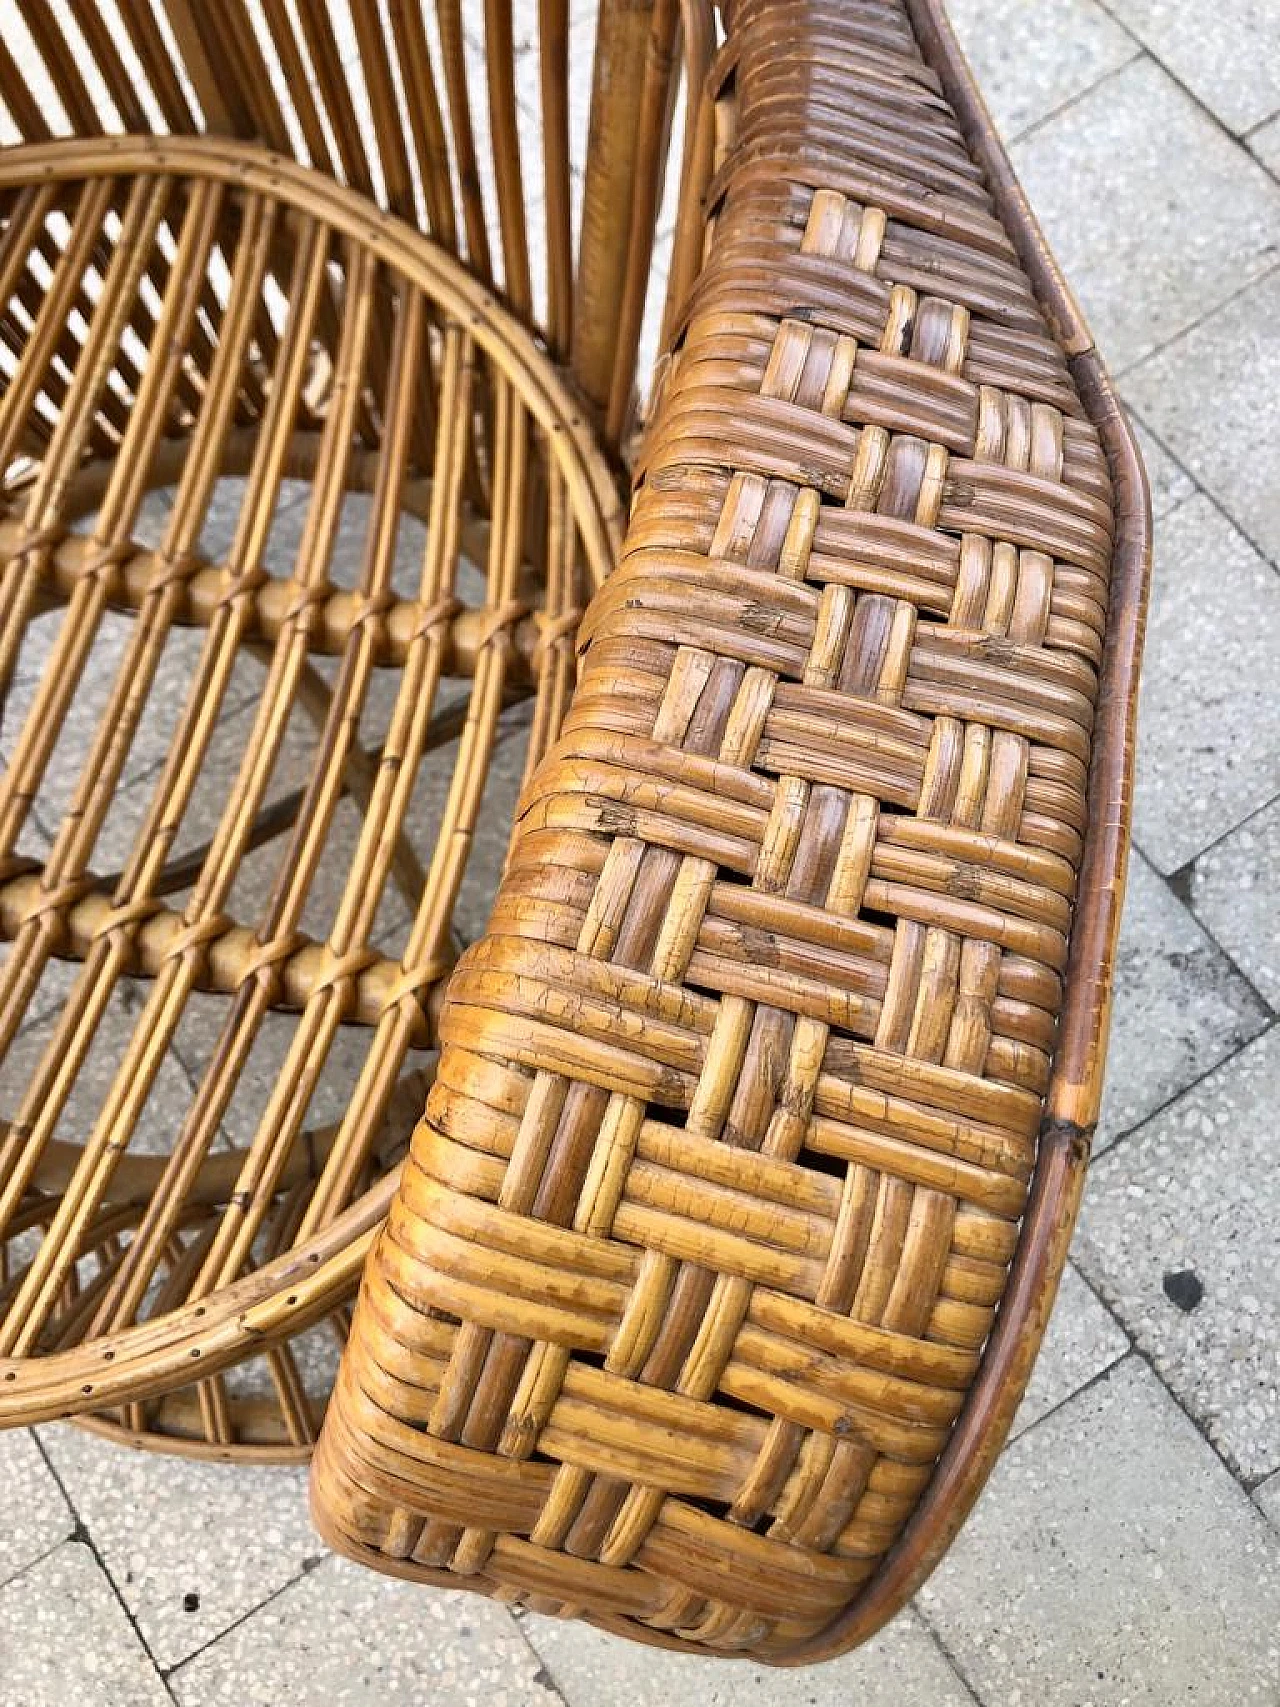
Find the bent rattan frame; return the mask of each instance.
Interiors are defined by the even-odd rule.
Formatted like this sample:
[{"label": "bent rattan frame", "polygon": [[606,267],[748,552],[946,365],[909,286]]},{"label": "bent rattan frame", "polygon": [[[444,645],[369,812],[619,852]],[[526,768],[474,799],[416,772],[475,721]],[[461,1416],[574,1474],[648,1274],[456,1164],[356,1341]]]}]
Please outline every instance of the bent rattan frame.
[{"label": "bent rattan frame", "polygon": [[588,612],[582,673],[563,736],[531,781],[488,937],[458,965],[440,1018],[445,1053],[387,1223],[373,1250],[313,1471],[313,1509],[333,1546],[399,1576],[483,1591],[668,1646],[796,1664],[836,1654],[873,1634],[933,1568],[985,1481],[1029,1376],[1066,1255],[1097,1114],[1124,866],[1150,530],[1142,467],[1100,361],[1015,184],[937,1],[738,0],[713,77],[722,146],[706,257],[646,440],[622,563]]}]

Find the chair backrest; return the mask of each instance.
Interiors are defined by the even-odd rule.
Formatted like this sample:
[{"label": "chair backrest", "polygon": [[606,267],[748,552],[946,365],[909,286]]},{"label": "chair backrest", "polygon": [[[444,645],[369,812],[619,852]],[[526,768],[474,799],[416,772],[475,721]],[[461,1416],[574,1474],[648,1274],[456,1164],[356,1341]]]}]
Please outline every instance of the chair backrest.
[{"label": "chair backrest", "polygon": [[360,190],[450,249],[537,329],[558,359],[570,364],[611,448],[624,444],[663,311],[680,298],[699,262],[698,204],[711,170],[713,124],[700,90],[715,41],[710,0],[476,0],[62,0],[0,0],[0,142],[116,132],[222,134],[261,142]]}]

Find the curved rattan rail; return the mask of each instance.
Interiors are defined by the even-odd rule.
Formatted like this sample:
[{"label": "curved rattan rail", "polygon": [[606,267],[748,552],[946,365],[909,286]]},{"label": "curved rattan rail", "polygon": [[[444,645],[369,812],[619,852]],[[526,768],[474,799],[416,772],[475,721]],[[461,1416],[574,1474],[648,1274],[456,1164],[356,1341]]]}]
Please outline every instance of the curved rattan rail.
[{"label": "curved rattan rail", "polygon": [[939,1557],[985,1480],[1029,1375],[1065,1258],[1096,1118],[1126,846],[1138,663],[1149,565],[1149,521],[1140,462],[1089,336],[1046,252],[935,1],[739,0],[712,79],[723,145],[706,254],[647,438],[622,562],[587,614],[582,672],[563,735],[531,781],[488,937],[458,965],[441,1014],[442,1062],[384,1230],[374,1246],[313,1472],[313,1505],[326,1538],[352,1556],[405,1577],[477,1589],[670,1646],[801,1664],[862,1641],[902,1604]]}]

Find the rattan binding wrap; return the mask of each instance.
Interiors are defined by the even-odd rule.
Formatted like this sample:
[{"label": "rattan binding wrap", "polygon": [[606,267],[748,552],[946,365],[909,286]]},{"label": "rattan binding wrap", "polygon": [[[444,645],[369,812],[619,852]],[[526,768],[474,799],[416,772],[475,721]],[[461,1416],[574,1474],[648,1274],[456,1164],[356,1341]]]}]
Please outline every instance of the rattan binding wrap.
[{"label": "rattan binding wrap", "polygon": [[721,147],[706,253],[645,445],[622,561],[587,614],[581,677],[562,737],[531,779],[490,931],[453,972],[441,1018],[444,1053],[386,1228],[373,1250],[312,1476],[317,1519],[333,1545],[384,1570],[490,1594],[688,1649],[797,1663],[843,1650],[875,1631],[935,1563],[984,1481],[1026,1382],[1066,1254],[1096,1113],[1123,868],[1149,529],[1142,472],[1098,359],[1039,240],[934,0],[737,0],[712,78]]}]

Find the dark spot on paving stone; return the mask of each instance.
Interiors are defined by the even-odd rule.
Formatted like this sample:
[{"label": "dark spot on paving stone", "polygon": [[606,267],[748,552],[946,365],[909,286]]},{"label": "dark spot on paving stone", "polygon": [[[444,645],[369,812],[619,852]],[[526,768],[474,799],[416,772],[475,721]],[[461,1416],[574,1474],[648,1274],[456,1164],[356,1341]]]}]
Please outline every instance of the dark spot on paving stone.
[{"label": "dark spot on paving stone", "polygon": [[1194,859],[1165,878],[1167,885],[1176,897],[1185,905],[1191,905],[1196,863]]},{"label": "dark spot on paving stone", "polygon": [[183,1597],[183,1610],[188,1613],[194,1613],[200,1608],[200,1599],[198,1593],[189,1590]]},{"label": "dark spot on paving stone", "polygon": [[1177,1308],[1188,1314],[1195,1310],[1204,1297],[1204,1285],[1193,1269],[1165,1272],[1162,1283],[1164,1294]]}]

